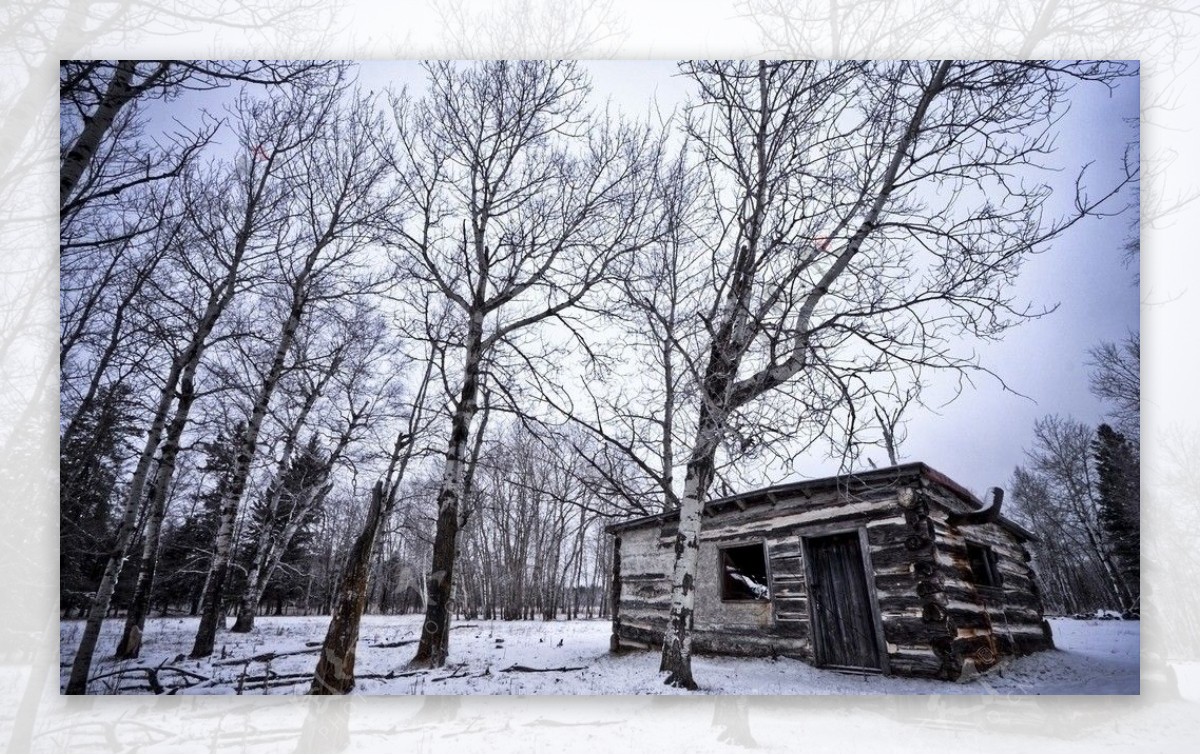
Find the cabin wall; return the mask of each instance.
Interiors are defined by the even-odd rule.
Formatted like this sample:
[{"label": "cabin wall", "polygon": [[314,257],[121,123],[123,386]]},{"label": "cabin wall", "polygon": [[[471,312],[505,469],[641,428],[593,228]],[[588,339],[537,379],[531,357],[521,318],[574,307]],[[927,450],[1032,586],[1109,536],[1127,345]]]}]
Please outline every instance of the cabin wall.
[{"label": "cabin wall", "polygon": [[[1005,656],[1022,655],[1053,647],[1048,624],[1043,621],[1041,601],[1027,550],[1021,540],[1010,531],[995,523],[950,525],[948,510],[965,510],[965,506],[952,494],[937,485],[930,485],[916,497],[941,504],[929,507],[928,521],[935,544],[935,565],[928,583],[924,618],[940,637],[931,640],[931,647],[944,664],[940,676],[953,679],[992,667]],[[979,585],[969,566],[967,541],[990,548],[996,559],[1002,587],[996,588]]]},{"label": "cabin wall", "polygon": [[660,543],[658,526],[626,530],[619,534],[620,544],[616,554],[614,569],[619,569],[620,589],[614,589],[615,602],[613,606],[614,649],[631,648],[647,648],[661,644],[670,611],[671,573],[673,566],[673,554]]},{"label": "cabin wall", "polygon": [[[987,668],[1004,655],[1023,655],[1052,648],[1053,642],[1049,627],[1044,618],[1040,592],[1030,562],[1030,554],[1021,540],[996,523],[950,526],[942,514],[936,521],[938,534],[939,564],[948,604],[953,609],[949,615],[950,627],[958,653],[980,670]],[[978,586],[968,563],[967,541],[990,548],[995,557],[1001,584],[999,588]]]},{"label": "cabin wall", "polygon": [[[849,497],[837,491],[825,491],[807,498],[800,496],[779,501],[768,509],[760,505],[744,511],[733,510],[706,518],[701,536],[692,647],[697,651],[733,655],[784,655],[812,661],[813,651],[801,537],[863,527],[869,530],[877,523],[902,521],[896,510],[894,490],[880,489]],[[620,569],[623,586],[617,606],[621,624],[617,634],[619,647],[657,646],[661,643],[670,608],[670,576],[673,566],[674,522],[621,531]],[[723,601],[721,597],[719,549],[765,542],[772,601]]]},{"label": "cabin wall", "polygon": [[959,671],[939,650],[948,644],[947,626],[940,620],[945,608],[936,580],[936,547],[927,501],[910,489],[895,497],[892,516],[874,522],[867,529],[876,592],[890,672],[897,675],[954,678]]}]

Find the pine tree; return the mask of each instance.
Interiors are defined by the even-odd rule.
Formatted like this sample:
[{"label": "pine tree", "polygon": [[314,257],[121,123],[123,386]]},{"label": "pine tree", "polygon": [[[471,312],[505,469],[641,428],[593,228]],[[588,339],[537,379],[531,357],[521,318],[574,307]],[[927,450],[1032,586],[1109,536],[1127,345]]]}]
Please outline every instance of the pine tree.
[{"label": "pine tree", "polygon": [[1136,449],[1123,435],[1106,424],[1100,424],[1092,444],[1097,476],[1097,490],[1100,501],[1100,522],[1108,545],[1118,566],[1125,592],[1131,598],[1126,610],[1136,610],[1140,599],[1140,513],[1139,462]]},{"label": "pine tree", "polygon": [[315,436],[287,465],[277,481],[252,504],[243,551],[243,566],[238,575],[243,581],[231,584],[232,594],[245,593],[247,586],[244,581],[250,574],[255,578],[253,608],[270,592],[277,605],[287,596],[299,592],[297,567],[309,559],[308,547],[313,539],[313,528],[324,510],[313,503],[330,476],[330,462]]},{"label": "pine tree", "polygon": [[62,610],[85,609],[88,603],[87,596],[97,588],[104,569],[107,549],[113,536],[112,507],[123,462],[130,454],[129,439],[132,433],[133,408],[128,388],[119,385],[104,388],[78,421],[76,431],[66,439],[60,451],[60,598]]},{"label": "pine tree", "polygon": [[217,530],[220,500],[229,483],[228,479],[233,466],[236,447],[234,439],[244,432],[244,423],[237,423],[231,430],[220,432],[214,440],[202,442],[197,445],[205,455],[203,471],[206,476],[215,478],[212,488],[197,497],[195,506],[189,515],[166,531],[164,535],[160,566],[163,577],[155,589],[155,600],[164,603],[188,603],[190,615],[197,616]]}]

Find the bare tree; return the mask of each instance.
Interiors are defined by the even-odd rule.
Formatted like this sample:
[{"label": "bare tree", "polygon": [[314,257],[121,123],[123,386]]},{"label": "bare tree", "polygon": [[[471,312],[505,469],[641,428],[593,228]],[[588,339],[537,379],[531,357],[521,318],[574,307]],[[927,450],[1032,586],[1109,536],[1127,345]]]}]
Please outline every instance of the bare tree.
[{"label": "bare tree", "polygon": [[[494,62],[467,67],[444,63],[428,64],[430,92],[422,101],[396,101],[398,178],[416,217],[397,225],[394,244],[402,259],[404,278],[418,282],[425,290],[414,296],[416,308],[429,309],[430,298],[444,303],[455,320],[445,351],[456,353],[449,389],[454,397],[448,445],[437,502],[438,512],[425,622],[414,665],[442,666],[447,654],[456,545],[469,454],[484,371],[499,369],[501,355],[507,352],[518,366],[511,377],[528,376],[533,350],[520,342],[548,320],[571,329],[571,317],[597,287],[621,275],[629,253],[647,244],[649,183],[656,146],[649,133],[590,116],[583,108],[589,85],[577,67],[570,63]],[[491,382],[492,386],[515,386],[516,379]]]},{"label": "bare tree", "polygon": [[[301,375],[300,403],[283,436],[283,448],[276,466],[277,470],[266,491],[263,504],[259,509],[259,538],[250,544],[252,555],[232,632],[250,632],[267,586],[296,535],[321,508],[331,488],[334,469],[348,462],[348,452],[390,408],[391,386],[402,367],[384,358],[384,352],[392,346],[385,337],[386,324],[362,305],[343,313],[332,337],[332,348],[323,360],[309,358],[309,373]],[[306,429],[316,437],[317,423],[311,416],[315,405],[328,392],[337,392],[326,401],[334,416],[327,420],[329,438],[315,475],[289,486],[284,483],[295,460],[301,432]]]},{"label": "bare tree", "polygon": [[690,641],[701,517],[721,446],[733,439],[742,449],[761,445],[784,426],[809,442],[825,434],[839,446],[862,430],[859,407],[874,396],[865,378],[913,365],[959,371],[979,368],[975,352],[954,348],[968,338],[991,339],[1038,312],[1014,302],[1010,285],[1024,259],[1098,207],[1121,187],[1089,199],[1081,189],[1073,214],[1048,221],[1050,187],[1021,185],[1012,176],[1034,177],[1052,145],[1052,132],[1071,80],[1110,80],[1123,71],[1117,65],[969,62],[833,63],[831,62],[686,63],[700,93],[688,116],[687,133],[707,195],[702,203],[715,230],[701,242],[713,273],[705,283],[704,337],[697,361],[698,417],[689,453],[676,540],[671,613],[661,664],[668,684],[693,688]]},{"label": "bare tree", "polygon": [[[64,133],[72,136],[64,145],[60,169],[60,210],[65,216],[98,196],[114,196],[132,187],[170,175],[178,170],[179,161],[144,162],[140,170],[128,170],[116,181],[110,175],[96,191],[87,191],[80,182],[127,107],[141,99],[171,99],[188,90],[219,88],[237,82],[272,84],[307,83],[334,67],[327,63],[313,62],[166,60],[152,61],[116,60],[64,61],[59,72],[60,98],[63,104]],[[188,146],[192,151],[202,144]]]},{"label": "bare tree", "polygon": [[310,691],[312,695],[347,694],[355,685],[355,661],[361,618],[367,606],[370,583],[370,570],[377,543],[400,498],[400,488],[418,445],[417,439],[423,428],[428,390],[432,381],[434,362],[430,359],[425,362],[425,370],[412,399],[406,429],[396,437],[385,472],[373,487],[370,503],[363,526],[350,549],[338,583],[330,622],[321,650]]},{"label": "bare tree", "polygon": [[[221,501],[219,525],[210,576],[192,657],[210,656],[223,608],[223,591],[232,553],[234,526],[259,444],[259,435],[302,321],[325,302],[362,295],[372,290],[376,275],[357,263],[358,255],[377,238],[372,231],[392,209],[392,198],[383,185],[386,165],[373,146],[378,124],[369,104],[361,101],[344,108],[337,84],[284,100],[275,100],[265,106],[259,118],[262,140],[260,149],[291,156],[286,202],[291,219],[277,240],[279,278],[275,291],[280,327],[271,342],[267,364],[256,386],[230,484]],[[295,141],[281,141],[295,133]]]},{"label": "bare tree", "polygon": [[599,449],[579,442],[581,435],[570,436],[573,451],[582,459],[585,475],[621,504],[628,515],[675,510],[680,505],[675,476],[678,460],[677,444],[686,436],[692,420],[689,393],[693,388],[687,345],[695,341],[700,324],[693,296],[701,260],[691,253],[698,230],[689,224],[700,194],[687,167],[686,154],[680,153],[662,167],[656,185],[662,233],[658,241],[639,254],[621,286],[620,297],[609,305],[609,338],[596,334],[584,368],[585,379],[562,392],[561,401],[546,398],[569,421],[603,442]]},{"label": "bare tree", "polygon": [[1120,343],[1104,342],[1090,350],[1090,387],[1093,394],[1111,404],[1110,414],[1117,425],[1126,436],[1135,440],[1140,437],[1141,398],[1140,389],[1140,333],[1129,333]]},{"label": "bare tree", "polygon": [[[213,332],[242,283],[243,265],[257,254],[262,235],[272,235],[280,219],[270,208],[277,195],[271,190],[279,167],[275,153],[262,162],[247,158],[242,163],[243,170],[212,179],[216,185],[197,180],[185,202],[193,234],[189,234],[187,252],[178,253],[178,258],[191,275],[194,287],[182,314],[185,339],[178,345],[165,379],[122,507],[121,522],[104,577],[93,601],[67,688],[67,694],[84,694],[96,641],[130,544],[133,539],[153,460],[167,433],[152,487],[150,504],[152,527],[159,525],[180,442],[195,395],[194,379]],[[189,253],[199,245],[210,245],[209,253],[192,258]],[[172,404],[176,407],[173,419],[167,424]],[[209,234],[215,223],[222,232]]]},{"label": "bare tree", "polygon": [[1103,504],[1093,452],[1094,430],[1086,424],[1051,414],[1035,423],[1033,446],[1026,451],[1027,463],[1014,470],[1013,499],[1034,530],[1044,536],[1034,546],[1034,552],[1049,581],[1048,598],[1059,608],[1073,610],[1134,606],[1135,599],[1121,573],[1121,565],[1108,541],[1102,520]]}]

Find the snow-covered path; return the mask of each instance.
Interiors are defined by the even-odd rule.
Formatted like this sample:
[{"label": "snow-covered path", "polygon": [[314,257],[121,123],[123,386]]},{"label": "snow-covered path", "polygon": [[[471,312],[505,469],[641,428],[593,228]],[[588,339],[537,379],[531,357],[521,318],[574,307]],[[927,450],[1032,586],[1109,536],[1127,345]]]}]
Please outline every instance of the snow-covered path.
[{"label": "snow-covered path", "polygon": [[[660,684],[657,654],[636,652],[613,655],[608,652],[610,625],[607,621],[511,622],[458,622],[452,630],[449,666],[433,672],[407,672],[405,666],[414,651],[419,616],[366,616],[359,644],[357,693],[368,695],[591,695],[680,693]],[[963,683],[846,674],[818,669],[794,659],[696,658],[695,673],[704,694],[815,695],[1138,694],[1140,623],[1121,621],[1052,620],[1057,649],[1012,661],[980,678]],[[91,684],[91,693],[151,694],[146,673],[132,668],[160,667],[156,678],[168,690],[188,678],[192,685],[178,690],[179,694],[235,694],[240,683],[243,694],[304,694],[316,661],[316,645],[323,638],[328,617],[262,617],[252,634],[220,633],[217,656],[201,662],[185,659],[196,630],[196,618],[150,619],[141,660],[119,664],[109,659],[123,625],[117,620],[105,624],[92,677],[107,675]],[[64,683],[81,626],[78,621],[61,623],[62,674]],[[271,661],[236,662],[269,653],[277,654]],[[512,669],[516,666],[540,669],[571,669],[531,672]],[[270,676],[270,690],[264,690],[260,679]]]}]

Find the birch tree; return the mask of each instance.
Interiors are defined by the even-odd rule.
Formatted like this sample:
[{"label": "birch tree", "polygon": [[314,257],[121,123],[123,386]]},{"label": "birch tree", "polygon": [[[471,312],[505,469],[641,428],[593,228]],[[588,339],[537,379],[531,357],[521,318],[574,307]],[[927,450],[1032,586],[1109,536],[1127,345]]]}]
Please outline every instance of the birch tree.
[{"label": "birch tree", "polygon": [[[369,104],[359,101],[346,108],[336,85],[288,100],[270,102],[260,117],[262,130],[259,151],[289,152],[288,194],[284,201],[290,216],[276,243],[278,277],[271,303],[265,302],[262,311],[274,309],[279,319],[255,387],[229,486],[220,504],[217,538],[199,626],[190,656],[196,658],[210,656],[222,615],[225,583],[233,551],[234,526],[259,447],[259,434],[287,363],[301,322],[325,302],[351,298],[372,292],[376,275],[359,264],[359,254],[377,238],[373,230],[392,209],[392,197],[385,189],[385,163],[374,148],[378,123]],[[277,133],[300,135],[295,142],[276,144]]]},{"label": "birch tree", "polygon": [[421,101],[396,101],[396,160],[398,180],[416,216],[395,228],[394,243],[404,277],[423,287],[415,306],[428,310],[431,299],[449,308],[455,319],[453,333],[444,348],[455,356],[450,382],[452,417],[437,502],[437,524],[427,588],[426,616],[414,666],[443,666],[447,655],[457,536],[461,523],[461,505],[484,372],[498,369],[505,354],[517,365],[504,383],[514,386],[536,355],[528,338],[541,323],[568,327],[594,290],[622,275],[629,255],[649,242],[649,183],[656,146],[649,133],[586,112],[587,80],[574,63],[492,62],[467,67],[442,62],[427,65],[430,91]]},{"label": "birch tree", "polygon": [[[386,324],[365,306],[351,308],[340,316],[328,353],[319,359],[308,355],[309,369],[299,375],[302,387],[292,394],[300,399],[283,434],[283,446],[273,479],[269,483],[257,512],[259,537],[250,537],[250,557],[244,590],[238,602],[237,618],[231,632],[249,632],[267,587],[298,532],[320,511],[333,485],[334,470],[349,465],[353,448],[390,409],[393,378],[403,372],[403,366],[383,358],[383,352],[392,346],[386,338]],[[293,468],[307,456],[312,474],[297,476]],[[303,431],[310,432],[310,447],[297,457],[297,449]],[[324,398],[324,413],[317,401]]]},{"label": "birch tree", "polygon": [[60,170],[60,211],[66,216],[97,196],[115,196],[132,187],[174,174],[180,162],[143,160],[139,170],[128,170],[117,180],[108,177],[94,194],[85,190],[87,171],[115,134],[114,126],[121,123],[121,116],[140,100],[173,98],[188,90],[215,89],[237,82],[263,84],[307,84],[337,66],[328,63],[312,62],[165,60],[148,61],[128,60],[65,61],[60,68],[60,98],[63,104],[64,134],[67,138],[62,147]]},{"label": "birch tree", "polygon": [[[73,664],[67,694],[84,694],[95,643],[135,532],[147,485],[152,485],[149,504],[152,533],[161,522],[166,493],[175,470],[175,461],[195,396],[195,377],[214,330],[243,282],[243,264],[261,252],[261,236],[270,236],[278,226],[278,216],[271,208],[278,195],[273,191],[278,165],[273,156],[260,163],[247,157],[242,162],[244,170],[208,182],[196,181],[186,201],[192,232],[176,257],[193,278],[194,286],[183,303],[181,330],[185,334],[172,357],[122,508],[119,528]],[[134,653],[141,635],[128,641],[123,652]],[[174,299],[180,292],[169,292],[157,282],[159,293]],[[153,481],[149,473],[162,444]],[[220,231],[207,234],[215,225]]]},{"label": "birch tree", "polygon": [[824,437],[841,446],[861,428],[854,420],[872,397],[866,378],[916,366],[961,372],[981,368],[970,341],[992,339],[1039,312],[1015,300],[1011,285],[1024,261],[1118,191],[1078,192],[1075,207],[1055,205],[1040,169],[1053,149],[1053,131],[1072,81],[1110,81],[1123,70],[1118,65],[936,61],[887,63],[762,61],[689,63],[682,66],[698,91],[687,117],[686,134],[705,193],[701,203],[716,230],[699,243],[712,271],[702,288],[704,333],[695,365],[698,396],[696,432],[688,450],[672,579],[672,603],[661,662],[669,685],[696,688],[689,659],[701,517],[722,445],[767,447],[786,432],[800,445]]}]

